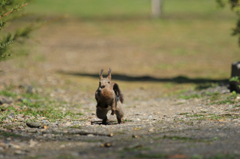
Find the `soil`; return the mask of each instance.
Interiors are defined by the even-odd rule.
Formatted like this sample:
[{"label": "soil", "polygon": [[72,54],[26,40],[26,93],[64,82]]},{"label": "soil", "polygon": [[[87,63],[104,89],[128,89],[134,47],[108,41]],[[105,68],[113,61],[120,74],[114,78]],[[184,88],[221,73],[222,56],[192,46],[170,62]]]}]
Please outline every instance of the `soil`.
[{"label": "soil", "polygon": [[[31,117],[12,113],[8,114],[7,118],[2,120],[0,130],[0,158],[109,158],[192,158],[196,159],[205,158],[240,158],[240,134],[239,103],[238,98],[235,99],[235,104],[227,103],[211,103],[210,97],[207,93],[218,93],[220,97],[224,98],[231,95],[227,84],[215,86],[200,90],[191,90],[181,94],[182,96],[201,95],[196,98],[180,98],[179,94],[164,96],[166,90],[170,91],[180,86],[166,88],[161,86],[167,84],[157,80],[160,76],[151,74],[147,81],[139,77],[142,71],[134,72],[141,61],[148,60],[142,56],[138,56],[139,62],[131,60],[138,48],[121,39],[115,40],[107,37],[103,39],[97,36],[88,37],[83,33],[77,32],[77,26],[69,24],[69,36],[60,32],[61,28],[55,30],[51,27],[39,30],[42,35],[36,35],[41,42],[41,45],[32,42],[33,47],[29,56],[19,57],[0,63],[1,73],[1,90],[11,86],[14,92],[21,95],[22,87],[27,88],[28,93],[38,94],[60,102],[59,110],[83,113],[75,119],[68,115],[63,119],[52,122],[45,117],[39,116],[28,122]],[[112,81],[116,80],[122,90],[125,100],[123,106],[125,112],[124,123],[118,124],[115,116],[108,114],[109,120],[106,126],[101,124],[101,120],[96,117],[96,102],[94,98],[95,91],[98,86],[98,73],[103,67],[106,71],[108,67],[112,67]],[[19,102],[14,98],[3,96],[5,106]],[[121,52],[126,52],[127,59],[119,61],[122,56]],[[51,37],[47,34],[52,31]],[[131,67],[131,62],[136,63]]]}]

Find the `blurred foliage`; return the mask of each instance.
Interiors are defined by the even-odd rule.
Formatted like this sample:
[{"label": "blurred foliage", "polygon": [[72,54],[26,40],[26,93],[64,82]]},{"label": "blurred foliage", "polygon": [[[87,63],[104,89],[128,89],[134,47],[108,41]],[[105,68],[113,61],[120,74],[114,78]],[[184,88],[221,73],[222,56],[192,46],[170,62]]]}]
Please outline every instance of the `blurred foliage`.
[{"label": "blurred foliage", "polygon": [[238,17],[238,19],[235,27],[232,32],[232,35],[237,36],[238,36],[238,43],[240,47],[240,1],[238,0],[216,0],[217,4],[218,2],[219,7],[223,8],[224,7],[229,5],[232,11],[235,12]]},{"label": "blurred foliage", "polygon": [[0,61],[4,60],[5,59],[11,55],[12,53],[9,48],[11,48],[9,46],[15,42],[22,42],[24,38],[28,38],[30,33],[34,30],[36,29],[43,24],[40,19],[41,18],[37,18],[23,27],[14,26],[14,29],[9,29],[11,30],[10,32],[8,28],[10,23],[14,20],[16,20],[26,16],[30,14],[24,12],[24,8],[28,5],[29,0],[0,0]]}]

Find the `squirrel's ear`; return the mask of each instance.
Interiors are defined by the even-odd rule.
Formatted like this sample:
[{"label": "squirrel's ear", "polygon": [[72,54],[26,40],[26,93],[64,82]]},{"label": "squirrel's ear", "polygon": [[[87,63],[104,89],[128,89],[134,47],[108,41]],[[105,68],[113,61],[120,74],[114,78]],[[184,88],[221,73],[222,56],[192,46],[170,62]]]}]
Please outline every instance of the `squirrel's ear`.
[{"label": "squirrel's ear", "polygon": [[111,80],[111,69],[109,67],[108,76],[107,78],[110,80]]},{"label": "squirrel's ear", "polygon": [[102,79],[103,78],[102,73],[103,73],[103,69],[102,69],[99,74],[99,79]]}]

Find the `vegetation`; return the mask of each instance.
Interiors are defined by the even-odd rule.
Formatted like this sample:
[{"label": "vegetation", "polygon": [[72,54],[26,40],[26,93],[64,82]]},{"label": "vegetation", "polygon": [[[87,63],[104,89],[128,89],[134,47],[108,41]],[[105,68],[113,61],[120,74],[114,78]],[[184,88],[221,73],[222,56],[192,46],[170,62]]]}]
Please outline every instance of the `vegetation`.
[{"label": "vegetation", "polygon": [[229,5],[232,11],[235,12],[238,17],[238,19],[235,27],[232,32],[232,35],[237,36],[238,36],[238,43],[240,47],[240,1],[238,0],[216,0],[219,6],[223,8],[224,7],[228,5]]},{"label": "vegetation", "polygon": [[[10,50],[10,45],[16,42],[22,43],[24,39],[28,38],[30,33],[44,23],[40,22],[40,18],[37,18],[31,22],[22,26],[14,27],[10,25],[11,23],[12,22],[27,16],[29,15],[28,13],[24,12],[25,7],[28,6],[28,2],[31,0],[0,0],[0,61],[5,59],[11,55],[13,53],[13,50]],[[18,53],[19,49],[15,51],[14,52],[14,53]],[[14,29],[7,29],[11,26]]]},{"label": "vegetation", "polygon": [[7,118],[9,118],[9,114],[13,113],[15,115],[22,114],[25,116],[29,115],[28,116],[32,117],[32,119],[34,119],[38,117],[46,117],[47,120],[52,121],[60,120],[68,116],[72,118],[73,119],[75,119],[82,114],[77,112],[65,111],[64,112],[58,109],[62,104],[61,102],[55,101],[39,94],[27,93],[23,92],[19,93],[15,93],[14,91],[15,87],[11,86],[13,87],[5,88],[4,90],[0,90],[0,95],[7,97],[11,97],[15,102],[16,100],[15,104],[4,105],[6,104],[0,105],[0,122],[1,122]]}]

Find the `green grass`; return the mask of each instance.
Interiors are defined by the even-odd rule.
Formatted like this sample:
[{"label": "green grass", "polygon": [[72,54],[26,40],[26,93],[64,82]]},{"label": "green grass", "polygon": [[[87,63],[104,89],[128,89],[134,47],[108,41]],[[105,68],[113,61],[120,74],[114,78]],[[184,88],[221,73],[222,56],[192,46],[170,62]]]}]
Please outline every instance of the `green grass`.
[{"label": "green grass", "polygon": [[118,0],[114,1],[108,0],[104,0],[100,1],[96,0],[90,0],[86,1],[82,0],[76,0],[62,1],[54,0],[50,1],[46,0],[42,0],[40,1],[36,1],[33,3],[29,5],[29,11],[35,12],[39,13],[44,11],[45,14],[68,14],[77,16],[82,17],[101,17],[115,15],[133,15],[146,14],[149,12],[150,8],[150,2],[145,0],[132,1],[124,0]]},{"label": "green grass", "polygon": [[186,115],[190,113],[188,112],[183,112],[185,113],[181,113],[178,115]]},{"label": "green grass", "polygon": [[186,117],[204,117],[206,115],[200,114],[196,114],[192,115],[186,115]]},{"label": "green grass", "polygon": [[[29,4],[28,10],[36,13],[55,14],[68,14],[83,17],[91,17],[108,16],[125,15],[129,16],[130,15],[148,15],[151,11],[151,2],[147,0],[130,1],[128,0],[115,0],[114,2],[110,0],[104,0],[100,1],[96,0],[87,0],[89,1],[81,0],[72,0],[66,1],[50,0],[52,1],[44,0],[36,1]],[[217,5],[214,0],[200,0],[202,1],[186,0],[181,1],[173,0],[169,0],[164,2],[163,12],[167,15],[175,13],[184,14],[192,13],[193,14],[199,14],[206,13],[207,18],[220,10],[217,10]]]},{"label": "green grass", "polygon": [[193,94],[191,95],[181,95],[180,98],[188,100],[187,99],[197,98],[201,98],[203,96],[199,94]]},{"label": "green grass", "polygon": [[0,137],[1,139],[3,135],[4,138],[13,137],[21,137],[21,135],[10,133],[4,132],[0,132]]},{"label": "green grass", "polygon": [[16,97],[18,95],[14,93],[6,90],[0,90],[0,95],[8,97]]},{"label": "green grass", "polygon": [[222,100],[217,100],[221,98],[220,97],[219,94],[217,94],[213,96],[210,98],[212,102],[209,104],[234,104],[237,102],[235,100],[237,96],[237,93],[236,92],[232,92],[231,94],[225,97],[221,97],[226,99]]},{"label": "green grass", "polygon": [[[83,114],[81,113],[68,111],[64,112],[60,110],[56,109],[66,103],[67,102],[59,102],[49,98],[49,97],[41,95],[42,94],[34,94],[26,93],[19,91],[20,93],[16,94],[13,90],[17,88],[12,86],[13,87],[10,87],[0,91],[0,95],[11,97],[13,98],[14,103],[6,106],[0,106],[0,121],[1,121],[5,120],[8,115],[12,112],[15,115],[21,114],[33,116],[36,118],[37,116],[46,117],[49,121],[53,121],[60,120],[66,117],[66,116],[70,116],[71,119],[76,119],[77,117],[78,116]],[[17,101],[18,97],[22,97],[22,100],[21,100]]]}]

